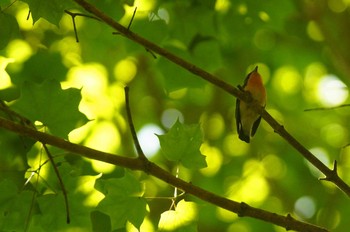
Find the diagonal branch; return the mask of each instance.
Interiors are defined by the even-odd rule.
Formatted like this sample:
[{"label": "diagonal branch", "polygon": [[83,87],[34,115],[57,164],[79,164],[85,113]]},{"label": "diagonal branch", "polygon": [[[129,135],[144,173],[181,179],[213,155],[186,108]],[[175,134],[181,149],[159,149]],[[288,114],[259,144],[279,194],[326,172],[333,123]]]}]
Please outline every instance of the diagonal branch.
[{"label": "diagonal branch", "polygon": [[329,168],[318,159],[315,156],[290,134],[286,131],[284,127],[277,122],[268,112],[255,101],[250,98],[247,94],[221,80],[215,76],[187,61],[162,48],[146,39],[134,33],[111,18],[84,0],[73,0],[89,12],[111,27],[118,31],[122,35],[131,40],[143,46],[148,50],[158,54],[181,67],[187,70],[191,73],[207,81],[239,99],[252,105],[252,106],[273,129],[292,146],[305,158],[324,174],[327,177],[323,178],[333,183],[340,189],[350,197],[350,186],[345,183],[339,176],[335,169],[332,170]]},{"label": "diagonal branch", "polygon": [[41,132],[0,117],[0,128],[2,128],[20,135],[29,137],[42,143],[51,145],[84,157],[101,161],[120,166],[134,170],[140,170],[158,178],[171,185],[180,188],[188,194],[190,194],[224,209],[228,210],[237,214],[241,217],[251,217],[278,225],[290,230],[316,232],[328,232],[328,230],[321,227],[296,220],[289,214],[286,216],[279,215],[275,213],[253,207],[243,202],[238,202],[219,196],[176,177],[155,164],[147,160],[143,160],[136,158],[132,158],[124,157],[96,150],[90,148],[75,144],[57,137]]}]

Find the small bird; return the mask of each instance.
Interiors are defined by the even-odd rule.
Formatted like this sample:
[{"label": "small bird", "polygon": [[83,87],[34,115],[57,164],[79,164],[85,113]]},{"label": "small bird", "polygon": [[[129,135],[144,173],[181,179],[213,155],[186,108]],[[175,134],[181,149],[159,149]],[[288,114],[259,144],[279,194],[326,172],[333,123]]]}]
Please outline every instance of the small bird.
[{"label": "small bird", "polygon": [[[240,139],[248,144],[250,141],[250,137],[254,136],[256,132],[261,120],[261,116],[252,109],[251,106],[244,102],[241,102],[237,97],[236,104],[236,110],[235,114],[237,131]],[[243,91],[248,91],[255,100],[257,100],[262,107],[265,107],[266,103],[266,91],[262,81],[262,79],[258,71],[258,65],[254,70],[248,74],[244,82],[243,87],[239,86],[237,87]]]}]

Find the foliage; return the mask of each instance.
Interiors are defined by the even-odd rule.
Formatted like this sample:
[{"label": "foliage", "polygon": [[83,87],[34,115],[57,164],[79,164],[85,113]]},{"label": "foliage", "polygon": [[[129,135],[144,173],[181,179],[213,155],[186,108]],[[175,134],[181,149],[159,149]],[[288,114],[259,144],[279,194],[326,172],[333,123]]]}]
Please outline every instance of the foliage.
[{"label": "foliage", "polygon": [[[222,196],[280,214],[290,213],[298,219],[325,227],[332,231],[345,231],[350,228],[348,198],[332,184],[318,180],[320,173],[307,163],[263,121],[250,144],[239,141],[234,124],[235,99],[222,91],[141,46],[117,34],[99,20],[76,15],[75,20],[80,43],[76,43],[72,19],[64,10],[85,13],[73,0],[53,1],[26,0],[22,1],[2,1],[0,7],[0,99],[21,117],[14,117],[1,106],[0,116],[21,123],[27,118],[39,129],[83,145],[133,158],[135,153],[126,120],[123,86],[130,86],[132,116],[144,151],[149,159],[175,175],[175,170],[179,169],[178,177]],[[113,1],[89,1],[114,19],[127,26],[137,5],[137,11],[129,29],[235,86],[242,83],[246,74],[257,64],[266,86],[268,95],[267,109],[289,131],[329,167],[337,159],[339,174],[345,182],[350,183],[348,108],[304,112],[310,108],[336,106],[348,101],[349,70],[350,58],[348,53],[350,34],[348,29],[349,5],[346,1],[263,1],[195,0]],[[278,227],[252,218],[239,218],[234,214],[186,194],[178,195],[174,188],[144,173],[134,172],[93,160],[89,160],[53,147],[49,147],[67,190],[71,219],[71,223],[67,225],[63,191],[41,144],[29,139],[0,129],[0,231],[115,231],[139,229],[143,231],[171,230],[184,231],[283,231]]]}]

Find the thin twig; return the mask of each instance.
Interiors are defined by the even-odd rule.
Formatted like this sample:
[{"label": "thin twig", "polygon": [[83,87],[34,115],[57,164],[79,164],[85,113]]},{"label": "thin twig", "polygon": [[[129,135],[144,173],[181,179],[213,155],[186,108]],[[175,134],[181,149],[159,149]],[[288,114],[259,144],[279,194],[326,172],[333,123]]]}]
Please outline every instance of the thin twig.
[{"label": "thin twig", "polygon": [[45,143],[42,143],[43,146],[50,160],[53,167],[55,173],[59,181],[60,186],[64,197],[66,210],[66,221],[68,225],[70,222],[70,217],[69,204],[68,199],[67,192],[63,183],[63,181],[59,171],[54,161],[53,157],[50,152]]},{"label": "thin twig", "polygon": [[75,19],[76,16],[81,16],[94,19],[100,21],[100,19],[96,17],[93,16],[80,13],[74,13],[67,10],[64,10],[65,13],[69,14],[72,18],[73,26],[75,34],[77,44],[78,42],[79,44],[79,40],[76,26]]},{"label": "thin twig", "polygon": [[341,105],[332,107],[322,107],[307,109],[303,110],[306,112],[311,111],[321,111],[328,110],[332,110],[345,107],[349,107],[350,105],[350,104],[345,104]]},{"label": "thin twig", "polygon": [[127,28],[129,31],[130,29],[130,28],[134,19],[135,15],[136,15],[137,7],[135,7],[132,17]]},{"label": "thin twig", "polygon": [[147,160],[147,159],[140,145],[135,128],[133,123],[132,116],[130,108],[129,95],[129,88],[127,85],[124,89],[125,94],[125,98],[127,117],[129,126],[136,150],[139,158],[143,160]]}]

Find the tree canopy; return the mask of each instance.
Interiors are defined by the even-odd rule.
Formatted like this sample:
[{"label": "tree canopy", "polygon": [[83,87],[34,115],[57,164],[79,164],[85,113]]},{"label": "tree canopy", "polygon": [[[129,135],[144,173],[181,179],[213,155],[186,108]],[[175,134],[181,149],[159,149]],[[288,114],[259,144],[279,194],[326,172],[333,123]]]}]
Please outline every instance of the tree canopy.
[{"label": "tree canopy", "polygon": [[[252,231],[346,231],[349,227],[350,166],[348,88],[350,81],[350,42],[349,2],[344,0],[291,0],[283,1],[177,0],[87,0],[4,0],[0,5],[0,231]],[[235,97],[250,104],[263,118],[255,135],[248,144],[238,139],[235,121]],[[255,104],[246,93],[235,87],[243,84],[245,78],[258,65],[267,93],[266,111]]]}]

